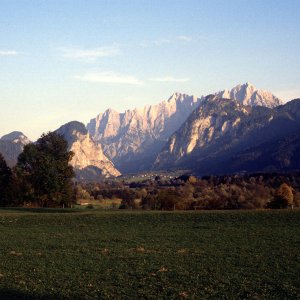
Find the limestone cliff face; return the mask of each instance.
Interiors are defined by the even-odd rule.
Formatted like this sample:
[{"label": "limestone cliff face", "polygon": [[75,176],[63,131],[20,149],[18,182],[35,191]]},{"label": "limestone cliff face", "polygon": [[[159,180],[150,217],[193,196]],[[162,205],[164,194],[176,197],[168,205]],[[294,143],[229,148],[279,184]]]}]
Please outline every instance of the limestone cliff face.
[{"label": "limestone cliff face", "polygon": [[159,154],[155,162],[156,166],[165,166],[175,164],[183,157],[188,155],[197,149],[204,149],[209,145],[214,143],[229,132],[233,131],[243,118],[248,115],[251,108],[247,108],[238,102],[233,100],[223,99],[213,95],[205,98],[201,104],[190,116],[180,129],[172,135],[164,148]]},{"label": "limestone cliff face", "polygon": [[23,133],[18,131],[15,131],[3,136],[0,140],[0,152],[4,157],[7,163],[10,167],[13,167],[17,162],[18,157],[20,153],[24,150],[23,149],[26,144],[30,143],[30,141]]},{"label": "limestone cliff face", "polygon": [[[212,95],[206,97],[201,104],[190,116],[177,132],[172,135],[163,149],[158,155],[155,162],[155,167],[159,169],[170,168],[187,168],[208,174],[217,172],[222,173],[229,172],[230,169],[235,172],[244,166],[250,170],[256,163],[255,158],[260,152],[266,155],[264,147],[272,150],[271,145],[282,145],[283,141],[292,143],[296,140],[294,135],[300,134],[300,99],[291,101],[286,104],[274,108],[270,108],[259,106],[246,106],[235,100],[225,99]],[[247,165],[242,162],[241,158],[245,161],[251,161],[254,165],[249,164]],[[287,144],[288,149],[293,149],[292,144]],[[270,156],[275,156],[271,151]],[[260,163],[267,159],[263,158]]]},{"label": "limestone cliff face", "polygon": [[245,105],[258,106],[262,106],[266,107],[273,108],[284,103],[281,100],[268,91],[258,89],[253,85],[247,81],[247,83],[238,85],[230,90],[224,90],[214,94],[220,98],[232,99],[236,100],[242,104]]},{"label": "limestone cliff face", "polygon": [[112,159],[121,171],[128,172],[133,172],[149,168],[152,163],[155,156],[167,140],[171,134],[177,130],[190,114],[199,104],[201,100],[193,96],[189,96],[184,94],[175,93],[167,100],[156,105],[146,106],[140,109],[128,110],[123,113],[119,113],[111,109],[106,110],[105,112],[100,114],[87,125],[88,130],[95,140],[100,142],[103,146],[104,152],[110,159]]},{"label": "limestone cliff face", "polygon": [[60,127],[56,132],[64,136],[67,141],[69,146],[69,150],[74,153],[71,163],[75,170],[84,170],[85,173],[87,173],[87,168],[91,168],[94,172],[95,168],[98,169],[97,174],[106,177],[117,176],[121,175],[119,171],[115,168],[113,163],[104,155],[101,145],[93,140],[85,127],[82,123],[74,121],[66,124]]}]

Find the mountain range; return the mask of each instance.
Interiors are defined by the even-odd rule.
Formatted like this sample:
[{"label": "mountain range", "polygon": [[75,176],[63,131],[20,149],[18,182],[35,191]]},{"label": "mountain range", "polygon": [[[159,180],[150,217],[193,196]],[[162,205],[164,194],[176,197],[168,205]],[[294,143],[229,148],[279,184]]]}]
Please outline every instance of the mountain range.
[{"label": "mountain range", "polygon": [[[103,150],[107,157],[111,159],[119,170],[123,173],[128,173],[149,170],[152,166],[159,152],[166,143],[172,134],[178,130],[194,110],[201,105],[205,97],[197,97],[179,93],[175,93],[167,100],[155,105],[147,106],[140,109],[128,110],[122,113],[119,113],[111,109],[99,114],[87,124],[87,128],[93,138],[103,146]],[[282,103],[280,99],[276,97],[269,92],[256,89],[250,82],[242,85],[238,85],[230,90],[226,90],[215,93],[217,97],[229,98],[237,101],[241,104],[255,106],[275,107]]]},{"label": "mountain range", "polygon": [[[271,108],[260,106],[246,106],[235,100],[230,100],[211,95],[206,98],[184,123],[179,130],[172,135],[163,149],[158,155],[155,163],[156,169],[187,168],[201,175],[231,172],[281,170],[293,168],[300,168],[300,166],[292,162],[297,153],[298,135],[300,135],[300,99],[293,100],[284,105]],[[289,151],[283,151],[283,143]]]},{"label": "mountain range", "polygon": [[[299,161],[295,155],[299,149],[300,121],[300,99],[294,100],[284,105],[282,101],[271,93],[263,90],[258,90],[251,83],[246,83],[227,90],[220,91],[208,96],[197,97],[179,93],[173,94],[169,99],[156,104],[119,113],[111,108],[91,119],[87,126],[79,122],[73,121],[61,126],[56,131],[64,136],[68,143],[69,147],[75,154],[71,163],[76,170],[77,178],[82,179],[96,180],[103,177],[118,176],[122,173],[135,173],[141,171],[175,169],[188,169],[197,174],[206,174],[263,170],[278,170],[299,168]],[[18,155],[29,140],[20,132],[15,132],[0,138],[0,150],[11,166],[15,163]]]}]

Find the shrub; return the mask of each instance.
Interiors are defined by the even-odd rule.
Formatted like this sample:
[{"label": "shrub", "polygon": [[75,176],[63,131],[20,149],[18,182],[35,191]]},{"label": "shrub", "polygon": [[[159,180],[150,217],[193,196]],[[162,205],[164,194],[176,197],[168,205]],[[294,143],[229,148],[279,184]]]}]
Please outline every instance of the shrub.
[{"label": "shrub", "polygon": [[276,192],[274,199],[270,202],[269,201],[268,207],[271,208],[278,209],[282,208],[286,208],[289,206],[293,205],[294,199],[293,191],[291,187],[285,183],[282,183]]}]

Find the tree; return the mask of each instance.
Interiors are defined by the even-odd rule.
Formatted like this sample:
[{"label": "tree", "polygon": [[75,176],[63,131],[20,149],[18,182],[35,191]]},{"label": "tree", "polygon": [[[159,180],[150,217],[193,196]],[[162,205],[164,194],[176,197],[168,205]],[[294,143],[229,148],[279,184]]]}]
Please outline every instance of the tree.
[{"label": "tree", "polygon": [[141,201],[141,205],[143,209],[150,209],[155,210],[159,208],[157,206],[158,200],[157,194],[152,193],[148,193],[148,194],[142,197]]},{"label": "tree", "polygon": [[158,193],[158,205],[160,209],[167,210],[175,210],[176,208],[176,204],[180,202],[181,200],[181,198],[177,191],[172,189],[168,189],[164,190],[160,190]]},{"label": "tree", "polygon": [[294,196],[293,194],[293,190],[290,186],[285,183],[281,184],[277,191],[276,191],[274,199],[269,203],[268,207],[273,208],[286,208],[289,206],[293,205]]},{"label": "tree", "polygon": [[81,199],[87,200],[91,199],[91,196],[88,191],[87,191],[79,184],[77,184],[75,190],[75,195],[76,199],[83,200]]},{"label": "tree", "polygon": [[11,191],[10,193],[12,181],[13,178],[11,169],[8,167],[6,162],[2,154],[0,152],[0,206],[6,206],[10,204],[10,200]]},{"label": "tree", "polygon": [[124,189],[120,191],[120,196],[122,199],[121,203],[119,208],[121,209],[136,208],[136,204],[135,201],[136,197],[135,192],[129,189]]},{"label": "tree", "polygon": [[38,139],[36,143],[31,143],[25,146],[23,152],[19,155],[16,170],[21,182],[23,198],[36,202],[40,206],[44,207],[59,206],[70,206],[73,200],[73,194],[72,179],[74,175],[73,167],[69,165],[70,160],[72,159],[73,153],[69,151],[67,143],[62,136],[54,132],[50,132],[47,134],[43,134],[40,139]]}]

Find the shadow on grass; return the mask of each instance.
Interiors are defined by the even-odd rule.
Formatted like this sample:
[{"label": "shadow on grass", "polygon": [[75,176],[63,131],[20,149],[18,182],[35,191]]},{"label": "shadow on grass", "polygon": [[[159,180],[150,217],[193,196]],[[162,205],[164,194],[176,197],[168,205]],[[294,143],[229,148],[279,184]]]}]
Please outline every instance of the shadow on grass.
[{"label": "shadow on grass", "polygon": [[84,211],[82,209],[66,208],[33,208],[15,207],[1,207],[0,210],[7,211],[26,212],[45,213],[79,213]]},{"label": "shadow on grass", "polygon": [[28,300],[34,300],[38,299],[42,300],[59,299],[63,299],[65,298],[58,296],[60,295],[42,295],[30,293],[26,293],[21,291],[9,289],[0,289],[0,296],[1,300],[12,299],[21,300],[25,299]]}]

